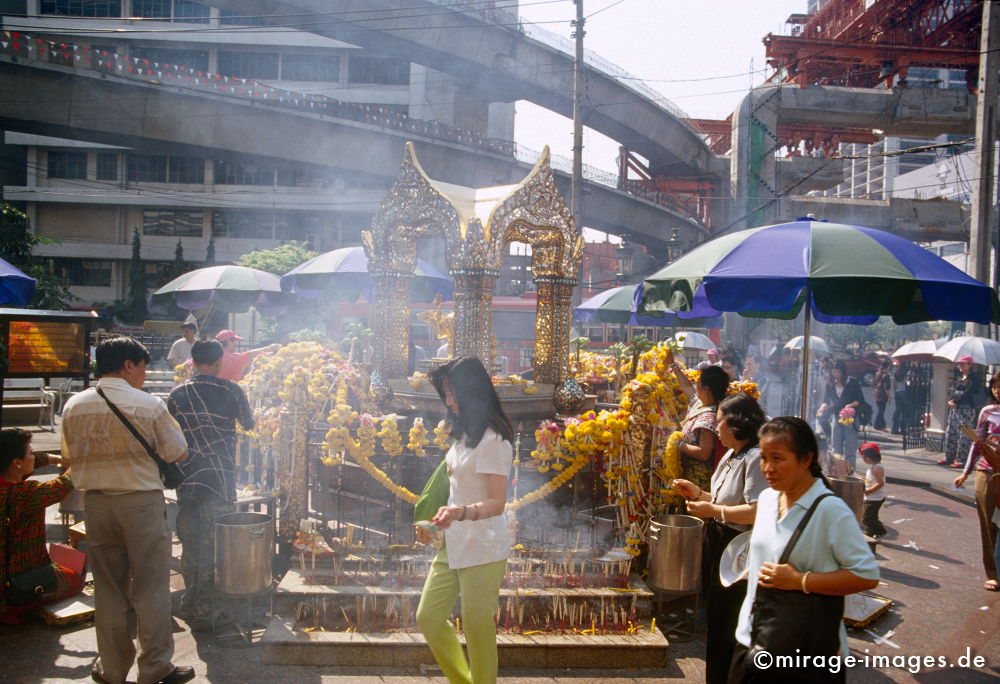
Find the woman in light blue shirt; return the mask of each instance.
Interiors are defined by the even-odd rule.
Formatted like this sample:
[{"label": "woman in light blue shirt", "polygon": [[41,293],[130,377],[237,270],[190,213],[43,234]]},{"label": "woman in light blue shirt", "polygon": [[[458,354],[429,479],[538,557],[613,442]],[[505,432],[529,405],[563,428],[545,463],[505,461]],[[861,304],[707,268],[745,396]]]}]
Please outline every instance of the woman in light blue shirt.
[{"label": "woman in light blue shirt", "polygon": [[[741,608],[736,634],[737,644],[729,679],[729,683],[801,681],[800,672],[758,668],[748,654],[753,647],[752,610],[758,587],[834,596],[843,596],[876,588],[879,574],[875,559],[866,542],[855,515],[841,499],[831,495],[820,502],[785,564],[777,562],[802,518],[817,498],[829,491],[817,459],[818,448],[815,436],[806,422],[794,417],[778,417],[765,424],[760,432],[760,468],[770,487],[760,495],[751,540],[747,595]],[[838,618],[840,656],[848,654],[846,630]],[[844,668],[838,672],[822,678],[826,681],[844,681]],[[798,629],[802,624],[801,620],[790,621],[789,629]]]}]

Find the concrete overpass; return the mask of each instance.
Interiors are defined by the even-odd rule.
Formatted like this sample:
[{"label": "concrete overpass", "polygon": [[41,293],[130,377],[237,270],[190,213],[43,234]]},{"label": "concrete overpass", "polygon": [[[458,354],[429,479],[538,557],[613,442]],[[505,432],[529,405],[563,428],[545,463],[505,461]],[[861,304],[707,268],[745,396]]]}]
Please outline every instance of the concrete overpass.
[{"label": "concrete overpass", "polygon": [[[559,49],[518,23],[512,13],[509,20],[490,18],[474,8],[463,10],[436,0],[212,0],[211,5],[240,14],[270,17],[272,25],[285,25],[350,43],[451,74],[468,93],[473,105],[496,101],[527,100],[568,117],[572,116],[572,93],[573,55]],[[665,100],[641,89],[636,82],[615,77],[613,64],[599,68],[592,59],[585,67],[588,106],[584,107],[585,125],[606,135],[649,160],[652,171],[659,175],[719,175],[714,156],[700,136],[679,118],[680,112]]]},{"label": "concrete overpass", "polygon": [[[328,166],[386,177],[386,190],[398,172],[406,140],[413,140],[423,167],[435,178],[454,183],[483,186],[514,183],[522,178],[531,165],[482,148],[362,122],[291,109],[212,91],[165,85],[153,80],[120,77],[87,69],[18,60],[0,54],[0,92],[23,96],[0,98],[0,125],[10,130],[141,148],[151,151],[173,149],[196,155],[212,150]],[[704,239],[705,229],[678,213],[600,183],[587,182],[583,204],[584,225],[627,237],[656,250],[677,229],[682,240],[692,245]],[[569,176],[556,172],[560,189],[568,195]]]}]

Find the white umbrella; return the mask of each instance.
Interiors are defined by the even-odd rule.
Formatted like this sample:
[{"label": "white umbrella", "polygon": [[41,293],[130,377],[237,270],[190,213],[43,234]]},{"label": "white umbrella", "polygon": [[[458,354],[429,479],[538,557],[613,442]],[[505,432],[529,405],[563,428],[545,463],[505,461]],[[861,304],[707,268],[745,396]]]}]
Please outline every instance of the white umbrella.
[{"label": "white umbrella", "polygon": [[679,342],[682,349],[687,350],[707,350],[715,348],[716,344],[708,337],[701,333],[686,331],[680,331],[675,334],[675,339]]},{"label": "white umbrella", "polygon": [[[822,353],[829,353],[829,348],[827,343],[823,338],[816,336],[810,336],[810,341],[809,346],[812,351]],[[787,342],[784,346],[785,349],[792,350],[800,350],[803,348],[804,336],[796,336]]]},{"label": "white umbrella", "polygon": [[971,336],[961,336],[953,339],[942,346],[934,355],[934,359],[942,359],[953,361],[965,355],[971,356],[975,364],[990,365],[1000,364],[1000,342],[987,338]]},{"label": "white umbrella", "polygon": [[928,362],[932,361],[934,355],[948,340],[945,338],[937,338],[932,340],[922,340],[905,344],[892,353],[891,358],[898,359],[902,361],[918,361]]}]

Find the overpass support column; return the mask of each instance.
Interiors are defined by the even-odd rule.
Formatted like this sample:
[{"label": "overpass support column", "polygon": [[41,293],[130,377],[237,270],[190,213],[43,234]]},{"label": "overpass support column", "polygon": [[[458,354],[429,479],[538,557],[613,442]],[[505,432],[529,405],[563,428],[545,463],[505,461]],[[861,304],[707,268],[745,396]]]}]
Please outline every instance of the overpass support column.
[{"label": "overpass support column", "polygon": [[777,166],[774,154],[782,145],[776,134],[781,100],[781,87],[767,85],[753,89],[741,103],[735,114],[732,133],[732,186],[734,231],[746,228],[774,223],[778,215],[778,200],[783,190],[777,187]]}]

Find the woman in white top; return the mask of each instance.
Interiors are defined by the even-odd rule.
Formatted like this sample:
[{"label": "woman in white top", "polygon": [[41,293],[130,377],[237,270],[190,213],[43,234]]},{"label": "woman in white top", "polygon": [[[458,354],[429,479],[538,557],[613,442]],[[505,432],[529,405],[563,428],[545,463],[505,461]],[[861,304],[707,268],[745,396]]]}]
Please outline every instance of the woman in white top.
[{"label": "woman in white top", "polygon": [[[424,585],[416,618],[438,664],[450,683],[491,684],[497,680],[497,654],[494,616],[498,608],[500,586],[504,576],[511,543],[504,512],[512,460],[513,427],[505,414],[487,371],[476,357],[459,357],[435,369],[428,375],[448,409],[447,423],[456,441],[446,455],[450,489],[448,505],[440,508],[431,522],[444,531],[444,544],[434,560]],[[461,599],[461,621],[469,657],[467,661],[449,618],[459,595]]]},{"label": "woman in white top", "polygon": [[727,679],[736,641],[734,635],[740,608],[747,589],[747,581],[740,580],[727,587],[720,582],[719,568],[723,551],[732,539],[753,525],[758,497],[768,487],[759,467],[758,431],[766,421],[765,413],[754,399],[742,392],[726,397],[719,405],[717,415],[719,439],[728,450],[711,477],[711,492],[701,490],[695,483],[682,479],[674,480],[674,489],[689,500],[687,507],[690,514],[708,520],[702,565],[703,582],[706,599],[706,683],[711,684],[724,684]]}]

